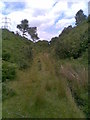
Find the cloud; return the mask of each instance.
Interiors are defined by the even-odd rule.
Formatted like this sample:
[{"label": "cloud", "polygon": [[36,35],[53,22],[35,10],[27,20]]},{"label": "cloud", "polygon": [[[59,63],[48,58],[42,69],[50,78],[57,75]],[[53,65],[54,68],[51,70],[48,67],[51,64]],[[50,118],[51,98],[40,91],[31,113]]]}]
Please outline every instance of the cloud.
[{"label": "cloud", "polygon": [[66,27],[68,27],[70,25],[75,23],[75,18],[70,18],[72,19],[63,19],[58,21],[56,25],[56,28],[61,28],[62,30],[63,26]]},{"label": "cloud", "polygon": [[28,0],[25,0],[26,3],[27,1],[27,6],[28,8],[37,9],[48,10],[52,8],[53,4],[55,4],[56,0],[30,0],[32,1]]},{"label": "cloud", "polygon": [[[3,9],[3,15],[0,11],[0,17],[5,16],[7,13],[7,17],[11,19],[11,25],[12,23],[11,30],[16,31],[18,31],[17,27],[16,29],[17,24],[20,24],[20,21],[24,19],[27,19],[29,21],[29,25],[32,27],[34,26],[38,27],[38,33],[40,38],[42,39],[46,39],[50,40],[52,37],[57,36],[58,36],[63,28],[68,26],[69,25],[74,25],[75,23],[75,14],[76,14],[78,10],[82,9],[86,15],[88,12],[87,8],[88,6],[88,1],[90,0],[79,0],[81,1],[76,0],[72,0],[72,3],[71,0],[12,0],[12,3],[11,0],[1,0],[0,3],[0,10],[2,9]],[[5,6],[8,6],[4,3],[6,2],[9,2],[8,8],[7,10]]]},{"label": "cloud", "polygon": [[24,9],[25,5],[25,2],[19,2],[21,3],[16,2],[12,3],[14,2],[5,2],[3,3],[4,5],[4,10],[3,8],[2,13],[7,15],[8,14],[14,11],[18,11]]},{"label": "cloud", "polygon": [[0,13],[2,13],[2,11],[5,7],[5,4],[4,3],[0,1]]},{"label": "cloud", "polygon": [[51,34],[53,33],[49,33],[46,31],[39,31],[38,34],[39,35],[41,40],[45,40],[50,41],[52,37],[58,36],[58,33]]}]

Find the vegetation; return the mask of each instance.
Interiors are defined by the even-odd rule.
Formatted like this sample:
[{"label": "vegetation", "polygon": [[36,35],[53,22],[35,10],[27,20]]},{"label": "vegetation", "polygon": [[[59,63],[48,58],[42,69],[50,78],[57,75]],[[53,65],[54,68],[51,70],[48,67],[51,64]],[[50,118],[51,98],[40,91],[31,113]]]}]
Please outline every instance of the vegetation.
[{"label": "vegetation", "polygon": [[26,32],[32,37],[30,38],[34,41],[39,39],[37,32],[37,27],[29,27],[29,24],[27,19],[25,19],[21,21],[21,24],[17,25],[17,27],[23,34],[23,36],[27,34],[25,34]]},{"label": "vegetation", "polygon": [[15,78],[16,76],[16,74],[15,65],[5,62],[3,62],[2,67],[2,82],[6,81],[7,80],[11,80]]},{"label": "vegetation", "polygon": [[29,28],[28,29],[28,33],[31,37],[31,38],[34,42],[39,39],[37,32],[37,27],[31,27]]},{"label": "vegetation", "polygon": [[3,107],[2,111],[3,115],[3,118],[87,118],[90,116],[88,110],[88,46],[89,44],[87,34],[88,36],[88,25],[87,20],[86,20],[82,22],[82,23],[75,27],[69,26],[63,30],[61,34],[57,37],[52,38],[50,42],[44,41],[46,40],[36,42],[34,43],[30,41],[25,38],[11,32],[7,30],[2,30],[3,37],[2,42],[3,46],[2,50],[3,68],[3,75],[2,73],[3,79]]},{"label": "vegetation", "polygon": [[[55,41],[54,46],[55,46],[54,49],[56,55],[58,55],[58,57],[63,58],[69,58],[73,57],[71,58],[76,58],[80,57],[83,53],[88,47],[88,26],[87,21],[81,24],[83,25],[80,26],[74,27],[76,28],[71,29],[71,27],[68,27],[63,30],[61,34],[62,35],[59,35],[58,39]],[[52,47],[52,42],[54,41],[51,41],[51,45]],[[82,32],[81,30],[82,28]]]},{"label": "vegetation", "polygon": [[17,28],[21,30],[19,31],[22,31],[23,35],[23,37],[28,30],[28,25],[29,27],[28,22],[28,20],[25,19],[21,21],[21,24],[17,25]]},{"label": "vegetation", "polygon": [[2,85],[2,90],[3,92],[2,97],[2,101],[3,101],[9,98],[14,96],[16,94],[14,90],[9,88],[8,87],[4,82]]},{"label": "vegetation", "polygon": [[86,20],[87,16],[86,18],[86,15],[84,15],[83,10],[79,10],[76,14],[75,18],[76,20],[76,25],[78,25],[82,23],[82,22]]}]

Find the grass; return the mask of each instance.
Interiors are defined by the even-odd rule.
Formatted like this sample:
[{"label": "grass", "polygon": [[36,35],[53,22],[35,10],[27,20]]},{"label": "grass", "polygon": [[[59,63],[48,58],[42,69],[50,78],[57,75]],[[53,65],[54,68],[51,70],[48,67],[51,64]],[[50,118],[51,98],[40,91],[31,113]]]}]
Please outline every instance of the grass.
[{"label": "grass", "polygon": [[[8,62],[14,63],[13,62],[21,69],[27,67],[32,60],[32,47],[31,47],[33,43],[27,40],[26,39],[16,35],[12,33],[7,30],[3,30],[2,33],[2,40],[3,38],[2,44],[2,48],[3,60],[4,58],[5,60],[7,59],[7,54],[9,57]],[[5,56],[6,58],[6,59],[3,57]]]},{"label": "grass", "polygon": [[[11,118],[16,117],[14,118],[20,117],[20,115],[22,115],[25,117],[38,118],[81,118],[85,117],[84,113],[79,109],[72,97],[72,95],[71,95],[67,85],[64,81],[64,79],[60,76],[62,75],[56,76],[56,75],[54,67],[56,66],[52,65],[54,62],[55,61],[51,59],[49,55],[49,54],[44,53],[46,54],[40,54],[35,57],[33,63],[32,68],[25,71],[18,71],[18,75],[17,80],[8,82],[8,86],[10,87],[14,90],[16,91],[17,95],[10,98],[3,102],[3,117]],[[43,69],[39,71],[38,68],[38,59],[40,59],[41,63]],[[68,94],[67,92],[68,89]],[[10,114],[7,113],[12,113]],[[17,114],[21,114],[19,115]],[[47,59],[44,59],[45,58]]]},{"label": "grass", "polygon": [[[4,29],[3,34],[3,43],[2,41],[3,47],[3,51],[2,52],[4,56],[4,58],[3,62],[10,64],[14,64],[16,67],[16,76],[14,80],[8,81],[5,82],[5,85],[8,90],[6,93],[8,92],[8,96],[6,95],[6,99],[3,101],[3,105],[2,110],[3,118],[86,118],[88,115],[87,103],[88,91],[87,87],[88,85],[88,77],[87,73],[88,69],[87,50],[83,52],[82,56],[81,56],[77,59],[70,58],[68,59],[61,59],[57,57],[54,50],[58,42],[56,42],[53,46],[48,45],[48,42],[42,41],[44,42],[38,42],[34,44],[31,42]],[[84,34],[87,28],[87,27],[86,23],[82,25],[74,28],[73,28],[71,32],[68,34],[63,35],[61,39],[65,41],[65,43],[69,42],[71,46],[72,41],[74,46],[74,42],[76,42],[78,47],[78,40],[80,40],[80,36]],[[11,90],[16,93],[12,96],[9,96],[10,94],[10,90]],[[5,95],[4,91],[2,95]]]},{"label": "grass", "polygon": [[88,71],[86,67],[85,69],[85,66],[78,65],[78,68],[77,65],[74,65],[74,66],[69,63],[70,64],[67,64],[63,66],[61,66],[61,70],[60,71],[63,76],[67,79],[69,88],[70,88],[72,96],[74,97],[75,101],[80,108],[81,109],[85,112],[85,113],[88,118]]}]

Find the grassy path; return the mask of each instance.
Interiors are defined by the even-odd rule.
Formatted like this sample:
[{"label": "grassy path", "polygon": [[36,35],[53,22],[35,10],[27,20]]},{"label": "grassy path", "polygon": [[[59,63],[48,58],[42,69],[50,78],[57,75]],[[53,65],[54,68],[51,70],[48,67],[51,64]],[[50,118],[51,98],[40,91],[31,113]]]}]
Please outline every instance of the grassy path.
[{"label": "grassy path", "polygon": [[57,69],[55,65],[55,61],[52,59],[48,53],[41,53],[34,57],[32,67],[24,71],[18,71],[18,75],[17,80],[12,81],[8,82],[8,86],[14,90],[15,90],[16,94],[16,95],[11,98],[7,99],[3,102],[3,117],[10,118],[14,118],[12,117],[19,118],[17,117],[26,118],[30,117],[33,118],[83,118],[84,116],[84,114],[79,109],[76,105],[73,98],[72,97],[66,82],[64,78],[57,74]]}]

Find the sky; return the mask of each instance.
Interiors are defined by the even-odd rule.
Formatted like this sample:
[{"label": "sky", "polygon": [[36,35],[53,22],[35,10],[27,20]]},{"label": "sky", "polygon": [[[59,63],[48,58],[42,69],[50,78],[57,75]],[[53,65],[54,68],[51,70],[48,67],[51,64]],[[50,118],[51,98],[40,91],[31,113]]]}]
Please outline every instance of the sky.
[{"label": "sky", "polygon": [[16,31],[21,32],[16,28],[17,24],[20,24],[21,20],[27,19],[29,22],[29,26],[32,27],[37,27],[37,32],[40,39],[41,40],[48,40],[48,41],[53,37],[58,36],[64,28],[70,25],[75,26],[75,15],[81,8],[86,16],[87,14],[88,16],[88,4],[89,0],[0,0],[0,28],[4,23],[3,24],[4,20],[3,18],[6,17],[10,19],[6,20],[12,24],[8,24],[9,26],[9,30],[16,32]]}]

